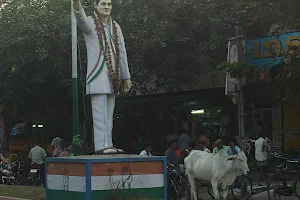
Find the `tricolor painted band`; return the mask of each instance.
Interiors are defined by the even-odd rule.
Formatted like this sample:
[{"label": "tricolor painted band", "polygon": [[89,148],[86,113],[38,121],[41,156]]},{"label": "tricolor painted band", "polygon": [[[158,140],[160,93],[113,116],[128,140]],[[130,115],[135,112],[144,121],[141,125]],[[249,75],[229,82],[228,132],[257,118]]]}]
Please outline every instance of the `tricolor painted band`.
[{"label": "tricolor painted band", "polygon": [[[131,189],[152,188],[156,188],[163,187],[164,185],[164,175],[162,174],[149,174],[145,175],[135,175],[129,176],[131,175],[115,176],[93,176],[91,180],[92,180],[92,190],[101,190],[122,189]],[[116,183],[113,185],[111,184]],[[116,187],[114,188],[111,187]]]},{"label": "tricolor painted band", "polygon": [[[109,190],[96,191],[96,190],[92,191],[92,194],[91,199],[94,200],[111,200],[113,195],[116,195],[116,191],[119,198],[125,197],[127,199],[133,198],[135,197],[140,199],[159,200],[164,200],[164,189],[162,188],[148,188],[146,189],[138,189],[122,190],[122,189],[117,191]],[[86,199],[86,193],[82,192],[73,192],[62,190],[53,190],[49,189],[47,195],[48,193],[48,199],[55,200],[65,200],[69,199],[74,200],[81,200]]]},{"label": "tricolor painted band", "polygon": [[153,161],[151,162],[138,162],[118,163],[93,163],[92,168],[92,176],[106,176],[110,175],[111,172],[113,172],[113,175],[116,176],[124,174],[124,172],[128,172],[132,174],[133,175],[156,174],[164,174],[164,165],[162,161]]},{"label": "tricolor painted band", "polygon": [[54,175],[59,175],[76,176],[85,176],[86,174],[86,164],[82,163],[48,163],[48,166],[47,164],[48,169],[47,174]]},{"label": "tricolor painted band", "polygon": [[[133,175],[156,174],[164,174],[164,165],[162,161],[154,161],[150,162],[139,162],[117,163],[92,163],[92,176],[106,176],[112,175],[116,176],[124,174],[124,170],[125,171]],[[83,163],[48,163],[48,170],[47,174],[54,175],[58,175],[79,176],[86,176],[86,165]]]},{"label": "tricolor painted band", "polygon": [[47,175],[47,189],[56,190],[62,190],[76,192],[85,192],[86,190],[86,178],[84,177],[76,176],[72,176],[54,175]]}]

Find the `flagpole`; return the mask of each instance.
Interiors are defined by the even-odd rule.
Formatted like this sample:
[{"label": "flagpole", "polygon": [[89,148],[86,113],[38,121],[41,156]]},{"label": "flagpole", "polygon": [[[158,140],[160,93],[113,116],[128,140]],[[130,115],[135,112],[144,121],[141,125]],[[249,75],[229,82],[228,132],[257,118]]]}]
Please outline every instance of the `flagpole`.
[{"label": "flagpole", "polygon": [[78,90],[77,79],[78,75],[77,70],[77,24],[74,13],[73,8],[73,0],[71,0],[71,17],[72,37],[72,90],[73,110],[73,143],[72,141],[73,152],[75,156],[79,155],[79,146],[75,141],[74,143],[74,139],[80,136],[79,131],[79,123],[78,104]]}]

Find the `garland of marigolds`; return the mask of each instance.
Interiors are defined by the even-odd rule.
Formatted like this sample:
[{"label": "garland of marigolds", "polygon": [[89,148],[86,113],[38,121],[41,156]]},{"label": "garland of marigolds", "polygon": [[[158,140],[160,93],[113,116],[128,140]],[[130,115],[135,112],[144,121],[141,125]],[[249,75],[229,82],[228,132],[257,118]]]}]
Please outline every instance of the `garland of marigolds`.
[{"label": "garland of marigolds", "polygon": [[[116,53],[116,67],[114,72],[113,68],[111,51],[106,35],[104,26],[100,19],[94,14],[93,13],[93,18],[95,23],[100,47],[103,51],[104,52],[104,56],[110,75],[114,92],[117,95],[119,93],[120,87],[120,56],[119,37],[117,31],[116,23],[112,20],[113,34],[113,39],[115,43]],[[107,48],[107,53],[105,53],[105,49],[104,51],[105,45]],[[103,44],[103,37],[104,39],[105,44]],[[98,12],[96,12],[98,16],[100,16]]]}]

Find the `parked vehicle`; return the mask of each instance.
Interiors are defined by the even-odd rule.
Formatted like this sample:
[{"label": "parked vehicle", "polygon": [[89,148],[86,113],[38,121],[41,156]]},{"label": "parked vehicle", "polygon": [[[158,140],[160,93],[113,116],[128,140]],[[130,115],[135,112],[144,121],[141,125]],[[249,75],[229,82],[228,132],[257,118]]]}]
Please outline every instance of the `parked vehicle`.
[{"label": "parked vehicle", "polygon": [[0,168],[1,183],[9,184],[14,185],[18,185],[22,184],[24,179],[23,175],[22,164],[21,166],[20,156],[18,156],[15,161],[11,164],[7,164],[1,163]]},{"label": "parked vehicle", "polygon": [[182,172],[182,170],[179,171],[179,170],[174,169],[174,165],[172,164],[168,164],[168,200],[180,200],[184,198],[186,190],[187,183],[187,179],[186,178]]},{"label": "parked vehicle", "polygon": [[[300,199],[300,160],[298,156],[282,155],[275,153],[274,155],[275,157],[275,161],[278,161],[282,164],[277,165],[273,168],[276,168],[270,174],[269,179],[267,185],[268,196],[269,200],[282,200],[286,198],[284,197],[292,197],[292,196],[296,199]],[[289,175],[293,173],[293,176]]]},{"label": "parked vehicle", "polygon": [[14,182],[15,178],[13,173],[11,164],[5,164],[1,163],[0,169],[1,183],[8,184],[14,184]]},{"label": "parked vehicle", "polygon": [[36,164],[31,164],[30,169],[30,171],[28,179],[30,183],[30,184],[34,185],[38,185],[36,186],[40,185],[41,181],[40,176],[40,170],[38,165]]}]

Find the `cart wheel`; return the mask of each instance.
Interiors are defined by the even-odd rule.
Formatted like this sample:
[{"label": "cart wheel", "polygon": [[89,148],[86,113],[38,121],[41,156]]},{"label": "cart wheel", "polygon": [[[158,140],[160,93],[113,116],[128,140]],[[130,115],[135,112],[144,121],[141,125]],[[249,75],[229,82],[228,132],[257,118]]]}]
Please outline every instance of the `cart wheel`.
[{"label": "cart wheel", "polygon": [[231,187],[231,192],[233,196],[236,200],[248,200],[252,193],[252,182],[250,178],[251,177],[245,176],[247,175],[242,175],[237,177],[234,183]]}]

